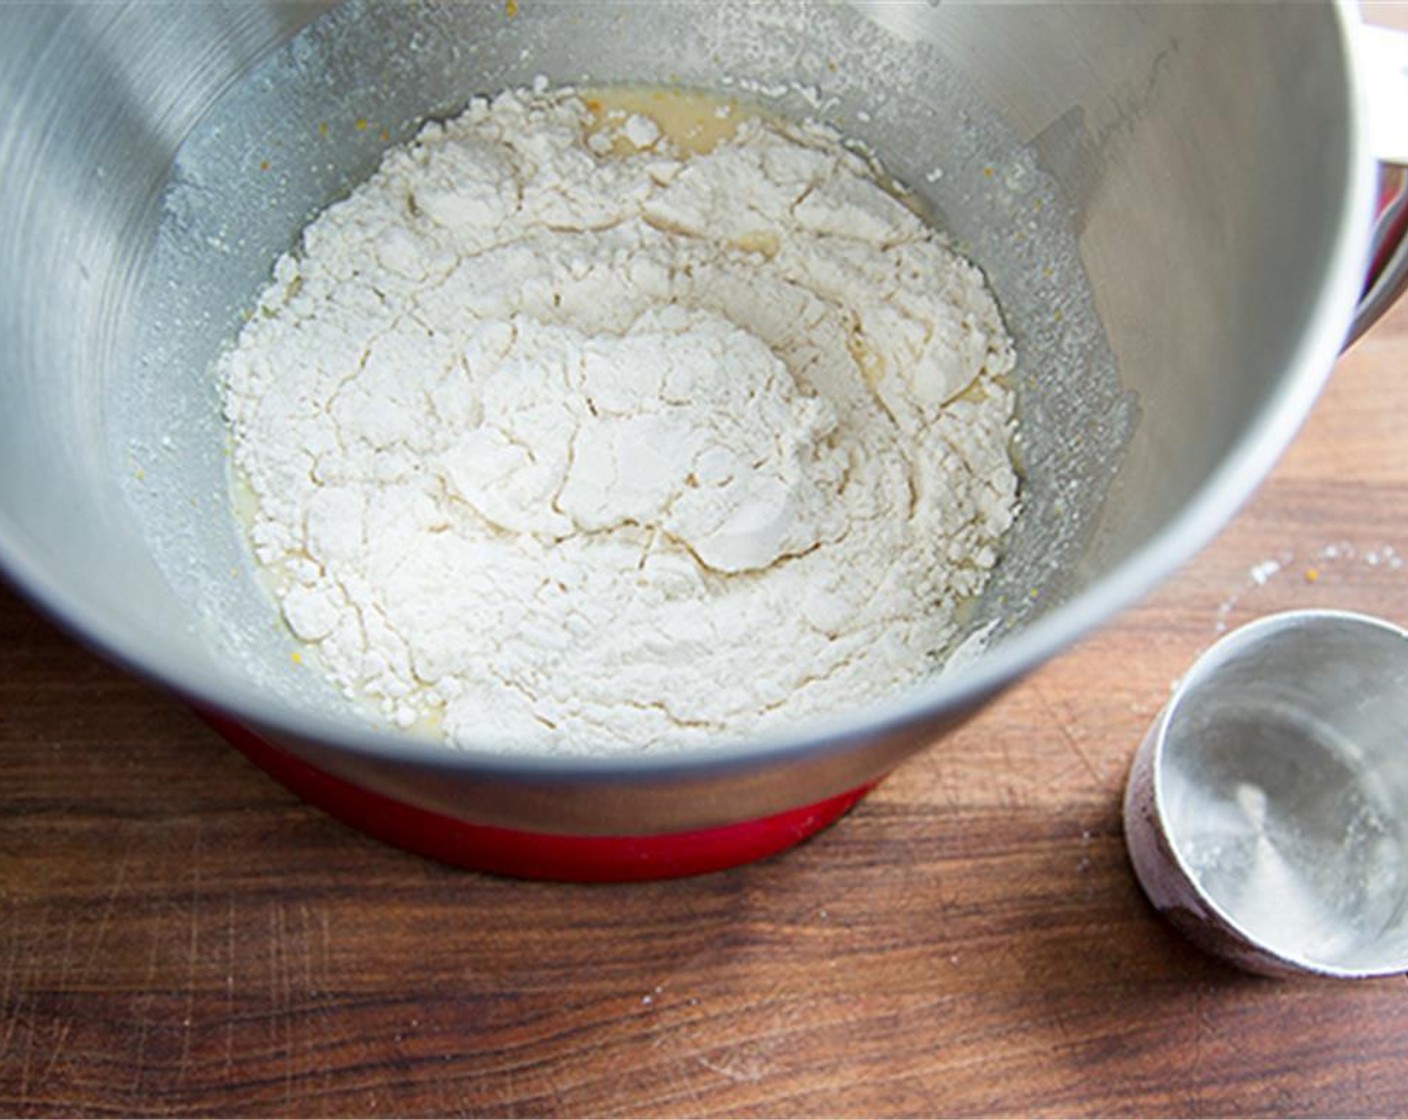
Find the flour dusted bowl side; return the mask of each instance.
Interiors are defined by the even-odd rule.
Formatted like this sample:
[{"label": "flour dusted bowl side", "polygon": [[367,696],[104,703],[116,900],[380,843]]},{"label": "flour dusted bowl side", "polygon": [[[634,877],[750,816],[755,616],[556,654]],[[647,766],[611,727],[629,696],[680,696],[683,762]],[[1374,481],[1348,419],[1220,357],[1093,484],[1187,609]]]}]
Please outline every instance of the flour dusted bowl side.
[{"label": "flour dusted bowl side", "polygon": [[[904,758],[931,743],[1022,672],[1140,593],[1205,541],[1264,473],[1308,408],[1347,327],[1365,251],[1373,168],[1359,141],[1343,13],[1315,6],[1271,17],[1254,9],[952,11],[881,5],[600,6],[536,4],[509,18],[501,5],[342,6],[309,25],[306,5],[6,11],[2,219],[8,231],[0,454],[0,547],[10,576],[86,639],[279,749],[259,761],[323,802],[298,767],[420,813],[521,833],[614,838],[700,832],[783,815],[770,845],[803,834]],[[517,758],[412,741],[362,715],[290,660],[291,645],[250,569],[230,503],[214,358],[307,218],[369,173],[384,148],[473,94],[529,84],[540,72],[555,82],[652,84],[739,91],[791,116],[817,115],[872,146],[987,273],[1016,341],[1025,512],[972,622],[989,647],[964,667],[885,702],[792,732],[663,757]],[[376,801],[365,811],[331,807],[362,823],[394,810]],[[746,845],[695,870],[763,853]],[[1308,132],[1324,158],[1300,167]]]}]

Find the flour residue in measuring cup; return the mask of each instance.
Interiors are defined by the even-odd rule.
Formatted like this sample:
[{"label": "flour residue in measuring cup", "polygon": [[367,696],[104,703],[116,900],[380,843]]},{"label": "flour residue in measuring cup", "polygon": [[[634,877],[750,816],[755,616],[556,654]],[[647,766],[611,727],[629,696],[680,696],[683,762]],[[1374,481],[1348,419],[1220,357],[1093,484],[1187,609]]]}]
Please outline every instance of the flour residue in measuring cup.
[{"label": "flour residue in measuring cup", "polygon": [[660,749],[774,728],[879,699],[925,676],[960,635],[960,608],[983,588],[1017,510],[1010,340],[981,274],[885,186],[877,169],[828,128],[764,118],[731,101],[642,90],[573,92],[540,88],[473,102],[461,118],[427,125],[412,144],[389,152],[371,179],[308,226],[221,366],[236,463],[256,500],[249,539],[273,579],[285,621],[348,696],[371,699],[399,726],[433,725],[456,744],[565,752]]},{"label": "flour residue in measuring cup", "polygon": [[1203,756],[1202,786],[1208,791],[1194,812],[1182,812],[1174,825],[1181,848],[1200,887],[1231,918],[1263,944],[1290,959],[1352,961],[1358,947],[1370,945],[1399,919],[1405,899],[1405,844],[1401,825],[1354,751],[1318,735],[1302,720],[1290,721],[1271,712],[1259,712],[1219,726]]}]

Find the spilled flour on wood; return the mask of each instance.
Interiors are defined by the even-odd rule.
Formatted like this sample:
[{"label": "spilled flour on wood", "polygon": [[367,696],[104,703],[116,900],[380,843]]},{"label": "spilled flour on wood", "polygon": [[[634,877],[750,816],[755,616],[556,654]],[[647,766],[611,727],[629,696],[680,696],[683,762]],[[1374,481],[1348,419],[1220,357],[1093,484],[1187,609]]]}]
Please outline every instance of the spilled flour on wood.
[{"label": "spilled flour on wood", "polygon": [[1214,633],[1223,633],[1229,628],[1229,619],[1247,594],[1278,579],[1295,578],[1309,585],[1317,584],[1337,567],[1358,566],[1396,571],[1403,568],[1404,559],[1390,543],[1363,547],[1342,539],[1317,547],[1301,550],[1288,549],[1249,565],[1245,582],[1219,603],[1214,613]]}]

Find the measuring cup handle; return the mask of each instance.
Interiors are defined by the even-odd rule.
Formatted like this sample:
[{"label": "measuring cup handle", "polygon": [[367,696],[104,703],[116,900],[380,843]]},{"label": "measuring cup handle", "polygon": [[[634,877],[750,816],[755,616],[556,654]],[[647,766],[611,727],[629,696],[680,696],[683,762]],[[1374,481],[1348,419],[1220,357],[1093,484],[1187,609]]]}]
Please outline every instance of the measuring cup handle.
[{"label": "measuring cup handle", "polygon": [[1354,42],[1355,61],[1365,80],[1365,110],[1370,144],[1381,165],[1380,198],[1372,236],[1370,268],[1346,345],[1351,344],[1387,311],[1408,286],[1408,112],[1403,111],[1408,102],[1408,33],[1371,26],[1357,27]]}]

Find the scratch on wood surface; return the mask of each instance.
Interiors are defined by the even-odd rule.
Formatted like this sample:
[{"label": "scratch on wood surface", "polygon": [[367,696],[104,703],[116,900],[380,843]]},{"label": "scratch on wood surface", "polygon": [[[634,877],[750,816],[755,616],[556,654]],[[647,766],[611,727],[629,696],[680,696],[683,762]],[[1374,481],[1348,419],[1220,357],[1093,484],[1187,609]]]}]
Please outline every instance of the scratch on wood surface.
[{"label": "scratch on wood surface", "polygon": [[111,925],[118,899],[125,889],[129,866],[132,860],[133,844],[130,837],[119,858],[118,865],[104,899],[88,954],[80,975],[86,981],[94,976],[101,950]]},{"label": "scratch on wood surface", "polygon": [[287,1004],[283,987],[282,944],[283,908],[278,899],[271,899],[268,911],[268,987],[272,1005],[268,1020],[269,1038],[269,1053],[283,1056],[284,1063],[283,1090],[284,1103],[286,1112],[292,1101],[292,1086],[291,1071],[288,1064],[287,1027],[285,1020]]},{"label": "scratch on wood surface", "polygon": [[302,953],[303,970],[300,995],[308,1010],[300,1016],[301,1026],[300,1052],[304,1079],[309,1080],[312,1069],[323,1068],[324,1085],[331,1085],[326,1079],[327,1071],[315,1058],[319,1048],[315,1032],[321,1032],[322,1039],[331,1044],[333,1038],[327,1008],[312,998],[319,987],[318,980],[321,971],[316,960],[320,945],[324,943],[327,935],[326,922],[323,923],[322,934],[323,942],[315,942],[313,913],[307,903],[300,901],[299,906],[300,927],[299,936]]},{"label": "scratch on wood surface", "polygon": [[1196,1107],[1201,1113],[1203,1104],[1203,1095],[1201,1079],[1201,1067],[1203,1062],[1205,1042],[1210,1026],[1204,1010],[1204,994],[1201,987],[1195,987],[1193,993],[1192,1015],[1194,1022],[1193,1041],[1188,1070],[1188,1081],[1192,1088]]},{"label": "scratch on wood surface", "polygon": [[697,1056],[697,1061],[703,1067],[736,1083],[757,1083],[770,1073],[772,1066],[766,1055],[756,1050],[751,1053],[746,1049],[726,1051],[718,1062],[703,1055]]},{"label": "scratch on wood surface", "polygon": [[235,925],[235,890],[227,891],[226,922],[225,1043],[225,1061],[223,1075],[227,1080],[234,1068],[235,1008],[235,970],[236,948]]},{"label": "scratch on wood surface", "polygon": [[72,1028],[72,1021],[65,1021],[60,1026],[55,1035],[51,1050],[49,1059],[39,1079],[40,1086],[47,1083],[60,1059],[65,1053],[66,1043]]},{"label": "scratch on wood surface", "polygon": [[[4,1009],[6,1024],[4,1038],[0,1042],[0,1065],[19,1066],[18,1104],[23,1106],[46,1081],[64,1052],[71,1024],[62,1024],[57,1027],[46,1058],[43,1053],[45,1041],[41,1036],[41,1016],[26,988],[26,977],[22,974],[25,964],[42,959],[42,946],[51,943],[51,910],[47,902],[41,908],[23,948],[16,915],[12,917],[8,931],[10,949],[5,968]],[[66,936],[60,968],[65,975],[71,958],[72,939]],[[71,933],[71,925],[66,923],[66,930]]]},{"label": "scratch on wood surface", "polygon": [[36,1017],[31,1013],[26,1022],[26,1030],[20,1094],[21,1100],[30,1100],[32,1086],[31,1077],[36,1046],[37,1026]]},{"label": "scratch on wood surface", "polygon": [[[4,969],[3,997],[0,997],[0,1006],[5,1009],[7,1019],[4,1037],[0,1041],[0,1055],[10,1054],[11,1050],[11,1041],[18,1019],[18,1005],[22,999],[22,995],[16,1000],[14,993],[20,959],[18,923],[18,915],[12,911],[6,937],[9,947]],[[15,1007],[11,1006],[11,999],[15,999]]]},{"label": "scratch on wood surface", "polygon": [[1071,729],[1067,720],[1058,710],[1038,680],[1032,680],[1032,693],[1042,708],[1051,719],[1065,744],[1076,757],[1097,789],[1104,791],[1106,784],[1094,762],[1082,748],[1077,737]]},{"label": "scratch on wood surface", "polygon": [[283,1055],[283,1092],[285,1112],[293,1111],[297,1078],[295,1074],[292,1002],[292,978],[289,966],[287,909],[279,899],[271,901],[269,938],[270,992],[274,1002],[270,1019],[271,1053]]},{"label": "scratch on wood surface", "polygon": [[689,1113],[697,1115],[707,1115],[709,1110],[704,1105],[704,1096],[687,1071],[687,1067],[676,1060],[662,1065],[674,1090],[673,1096],[686,1098],[690,1104]]},{"label": "scratch on wood surface", "polygon": [[1005,735],[997,735],[996,740],[1001,758],[1001,778],[1002,788],[1006,795],[1008,806],[1019,806],[1023,800],[1019,794],[1015,779],[1016,769],[1012,755],[1009,737]]},{"label": "scratch on wood surface", "polygon": [[[316,911],[317,924],[319,929],[317,983],[315,988],[310,984],[309,996],[329,997],[334,986],[333,977],[335,976],[331,917],[325,902],[320,902]],[[337,1004],[326,998],[319,998],[316,1004],[318,1011],[316,1021],[322,1033],[322,1049],[324,1053],[336,1053],[349,1036],[344,1015],[339,1012]],[[329,1062],[319,1061],[315,1065],[321,1072],[321,1080],[327,1091],[331,1092],[336,1088],[337,1071]],[[451,1056],[447,1054],[441,1056],[447,1060]]]},{"label": "scratch on wood surface", "polygon": [[[130,1090],[134,1099],[139,1099],[146,1076],[146,1051],[152,1024],[150,1009],[151,995],[144,995],[138,1004],[137,1038],[133,1063],[133,1078]],[[145,990],[149,993],[155,989],[161,930],[159,926],[152,931],[148,956]]]},{"label": "scratch on wood surface", "polygon": [[302,951],[303,972],[302,981],[305,995],[311,993],[315,987],[315,975],[313,945],[311,933],[312,929],[312,918],[308,905],[304,902],[299,902],[299,914],[301,927],[299,940]]},{"label": "scratch on wood surface", "polygon": [[189,913],[187,952],[186,1002],[182,1022],[182,1041],[174,1082],[179,1085],[183,1083],[190,1064],[191,1041],[192,1037],[199,954],[199,930],[201,899],[201,851],[202,829],[197,821],[192,845],[191,862],[191,885],[188,903]]},{"label": "scratch on wood surface", "polygon": [[54,987],[62,991],[69,989],[69,975],[75,959],[74,947],[76,922],[69,920],[62,923],[63,931],[63,942],[62,947],[57,954],[57,976],[54,982]]}]

